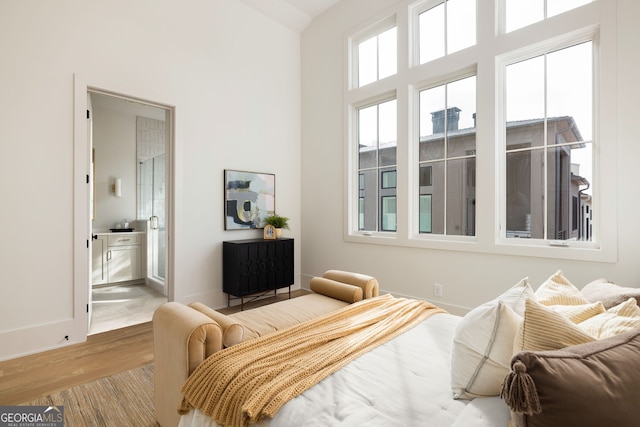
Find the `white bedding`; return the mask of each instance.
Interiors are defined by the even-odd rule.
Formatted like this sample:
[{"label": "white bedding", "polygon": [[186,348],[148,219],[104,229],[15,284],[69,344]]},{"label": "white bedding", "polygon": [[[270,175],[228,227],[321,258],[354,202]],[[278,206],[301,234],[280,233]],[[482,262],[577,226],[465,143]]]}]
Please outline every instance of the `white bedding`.
[{"label": "white bedding", "polygon": [[[507,426],[509,418],[509,408],[499,397],[479,398],[472,400],[454,400],[451,393],[450,374],[451,345],[455,327],[461,318],[450,314],[435,314],[414,328],[355,360],[283,406],[273,419],[266,420],[258,425],[271,427],[330,426],[385,426],[484,427]],[[179,427],[213,427],[218,426],[212,419],[195,410],[181,417]]]}]

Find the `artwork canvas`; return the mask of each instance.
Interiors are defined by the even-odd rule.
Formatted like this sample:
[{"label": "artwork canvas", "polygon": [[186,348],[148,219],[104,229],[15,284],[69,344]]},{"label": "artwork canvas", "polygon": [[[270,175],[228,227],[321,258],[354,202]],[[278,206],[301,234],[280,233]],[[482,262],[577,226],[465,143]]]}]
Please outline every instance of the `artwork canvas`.
[{"label": "artwork canvas", "polygon": [[275,213],[275,174],[250,172],[231,170],[225,170],[225,230],[257,229],[265,227],[264,218]]}]

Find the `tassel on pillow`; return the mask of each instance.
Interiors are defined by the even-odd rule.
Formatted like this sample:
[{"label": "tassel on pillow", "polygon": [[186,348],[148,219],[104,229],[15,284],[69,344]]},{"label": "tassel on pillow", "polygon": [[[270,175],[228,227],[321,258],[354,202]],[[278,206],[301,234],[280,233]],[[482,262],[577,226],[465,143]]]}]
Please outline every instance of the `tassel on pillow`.
[{"label": "tassel on pillow", "polygon": [[512,366],[512,370],[505,378],[502,384],[501,389],[500,396],[511,409],[513,412],[531,415],[541,413],[541,408],[539,399],[535,384],[532,378],[526,371],[526,365],[517,359]]}]

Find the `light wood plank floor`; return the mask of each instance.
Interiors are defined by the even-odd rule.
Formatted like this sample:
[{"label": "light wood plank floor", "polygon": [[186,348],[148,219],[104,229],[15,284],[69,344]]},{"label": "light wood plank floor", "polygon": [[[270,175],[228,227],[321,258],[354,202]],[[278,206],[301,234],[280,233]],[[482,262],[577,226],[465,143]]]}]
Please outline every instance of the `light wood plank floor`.
[{"label": "light wood plank floor", "polygon": [[0,363],[0,405],[10,405],[22,403],[120,372],[126,371],[153,362],[153,338],[151,321],[141,324],[89,336],[86,342],[6,361]]},{"label": "light wood plank floor", "polygon": [[[86,342],[19,358],[0,362],[0,405],[12,405],[26,402],[121,372],[136,368],[153,362],[153,337],[151,321],[136,325],[89,336]],[[281,293],[276,296],[245,303],[245,310],[287,299],[289,293]],[[240,310],[240,305],[219,310],[227,315]],[[309,293],[307,290],[291,291],[291,298]]]}]

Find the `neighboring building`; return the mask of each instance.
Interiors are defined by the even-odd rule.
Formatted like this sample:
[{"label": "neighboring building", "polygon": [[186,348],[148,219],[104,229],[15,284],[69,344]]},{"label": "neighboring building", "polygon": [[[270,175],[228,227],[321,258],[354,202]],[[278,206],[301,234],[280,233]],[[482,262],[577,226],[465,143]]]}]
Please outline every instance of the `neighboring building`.
[{"label": "neighboring building", "polygon": [[[571,162],[571,150],[586,147],[572,116],[549,118],[546,122],[548,149],[543,151],[545,122],[541,119],[508,122],[506,131],[507,151],[506,186],[507,201],[506,236],[517,238],[544,238],[544,185],[550,200],[546,203],[548,239],[569,240],[591,240],[592,216],[591,196],[584,193],[590,186],[589,180],[579,175],[579,165]],[[444,110],[432,112],[433,135],[420,138],[419,157],[420,161],[419,178],[420,232],[453,235],[475,235],[476,211],[476,128],[458,129],[459,108],[447,109],[446,120]],[[360,173],[359,194],[359,229],[371,230],[388,231],[396,231],[396,142],[376,148],[361,147],[359,155],[360,164],[381,165],[376,171]],[[545,151],[547,162],[547,178],[543,176]],[[446,190],[444,185],[446,148]],[[444,138],[446,122],[446,147]],[[377,191],[366,191],[373,187]]]}]

